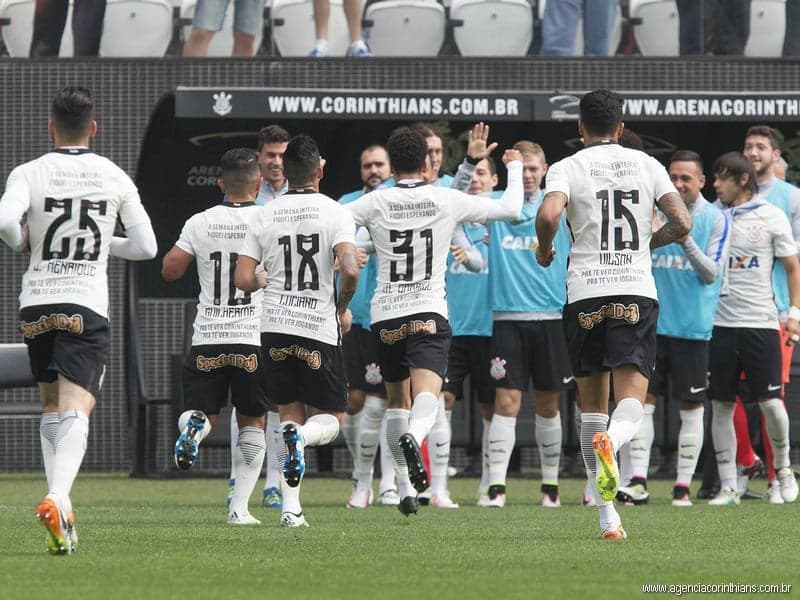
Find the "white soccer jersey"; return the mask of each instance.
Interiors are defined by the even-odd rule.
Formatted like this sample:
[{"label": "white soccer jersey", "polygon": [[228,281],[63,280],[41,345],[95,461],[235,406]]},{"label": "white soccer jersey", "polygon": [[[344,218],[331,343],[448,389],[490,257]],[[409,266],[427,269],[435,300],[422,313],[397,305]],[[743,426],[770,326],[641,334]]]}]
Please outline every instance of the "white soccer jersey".
[{"label": "white soccer jersey", "polygon": [[797,250],[789,221],[783,212],[759,195],[748,202],[727,210],[731,223],[731,239],[725,286],[727,294],[721,296],[713,324],[720,326],[779,329],[778,312],[773,295],[772,274],[775,258],[796,255]]},{"label": "white soccer jersey", "polygon": [[339,331],[335,300],[336,294],[334,279],[334,247],[341,243],[354,243],[355,224],[349,212],[332,199],[320,193],[297,190],[292,190],[261,208],[246,238],[240,253],[252,257],[263,264],[269,275],[263,305],[262,331],[289,334],[317,340],[332,345],[339,344]]},{"label": "white soccer jersey", "polygon": [[259,330],[263,290],[247,293],[235,288],[233,279],[239,251],[245,239],[248,229],[263,209],[253,203],[231,203],[225,202],[193,216],[185,223],[176,246],[195,257],[200,285],[200,293],[192,340],[192,346],[211,344],[241,344],[260,345],[260,335]]},{"label": "white soccer jersey", "polygon": [[650,237],[655,201],[666,193],[677,192],[663,166],[653,158],[640,151],[625,148],[613,142],[602,142],[583,149],[551,166],[546,176],[546,192],[562,192],[568,197],[567,220],[572,240],[568,271],[568,302],[572,303],[582,299],[618,295],[636,295],[657,299],[656,290],[651,268]]},{"label": "white soccer jersey", "polygon": [[110,245],[118,216],[127,228],[150,222],[134,183],[119,167],[109,160],[83,148],[66,148],[53,151],[15,168],[9,176],[0,206],[7,208],[14,204],[16,209],[26,213],[31,251],[29,266],[23,277],[20,298],[20,307],[49,304],[68,303],[84,306],[104,317],[108,318],[108,297],[107,266]]},{"label": "white soccer jersey", "polygon": [[497,201],[465,194],[453,189],[406,181],[388,189],[374,191],[347,205],[346,208],[352,211],[357,224],[363,225],[369,230],[379,262],[376,288],[371,305],[371,319],[372,323],[419,313],[432,312],[447,318],[448,312],[445,291],[446,262],[453,233],[459,223],[468,221],[485,222],[487,218],[487,205]]}]

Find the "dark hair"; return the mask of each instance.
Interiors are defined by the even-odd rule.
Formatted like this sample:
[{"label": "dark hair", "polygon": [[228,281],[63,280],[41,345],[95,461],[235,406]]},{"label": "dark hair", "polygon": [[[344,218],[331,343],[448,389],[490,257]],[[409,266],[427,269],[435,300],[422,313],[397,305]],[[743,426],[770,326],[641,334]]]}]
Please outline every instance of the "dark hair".
[{"label": "dark hair", "polygon": [[433,136],[443,139],[441,133],[436,125],[432,123],[419,122],[415,122],[409,127],[412,131],[416,131],[420,133],[424,139]]},{"label": "dark hair", "polygon": [[[495,160],[490,156],[486,156],[483,160],[487,161],[488,168],[491,175],[497,175],[497,166]],[[478,165],[481,162],[479,161]]]},{"label": "dark hair", "polygon": [[639,135],[632,130],[625,128],[619,138],[618,142],[620,146],[636,150],[643,150],[643,144]]},{"label": "dark hair", "polygon": [[712,168],[712,172],[716,175],[723,178],[733,177],[738,185],[742,175],[748,175],[748,180],[742,187],[753,195],[757,194],[757,184],[755,168],[751,162],[742,154],[738,152],[729,152],[724,154],[716,159]]},{"label": "dark hair", "polygon": [[598,89],[584,95],[580,102],[580,119],[587,132],[594,135],[600,136],[612,133],[615,128],[623,120],[623,100],[620,95],[612,91],[604,89]]},{"label": "dark hair", "polygon": [[702,158],[697,152],[690,150],[678,150],[673,153],[669,160],[669,164],[676,162],[695,162],[701,174],[704,170],[704,166]]},{"label": "dark hair", "polygon": [[320,154],[316,141],[308,135],[298,134],[289,141],[283,157],[283,164],[284,174],[291,187],[308,184],[314,181],[316,172],[320,164]]},{"label": "dark hair", "polygon": [[278,125],[273,124],[266,126],[259,130],[258,135],[258,141],[257,150],[260,151],[265,144],[274,143],[288,143],[290,140],[290,135],[285,129]]},{"label": "dark hair", "polygon": [[221,178],[229,192],[235,194],[239,194],[243,192],[256,181],[260,174],[258,159],[257,155],[252,149],[242,148],[235,148],[225,152],[221,158],[220,162],[221,172]]},{"label": "dark hair", "polygon": [[765,125],[755,125],[750,127],[749,127],[746,133],[745,138],[752,136],[759,136],[768,138],[773,150],[780,149],[780,144],[775,131],[772,127]]},{"label": "dark hair", "polygon": [[392,133],[387,141],[387,149],[392,167],[396,173],[413,173],[421,171],[424,166],[427,155],[427,144],[423,135],[417,130],[401,128]]},{"label": "dark hair", "polygon": [[94,118],[94,104],[91,91],[85,87],[75,86],[68,86],[60,89],[54,94],[51,105],[51,114],[55,128],[59,134],[68,140],[75,140],[86,135]]}]

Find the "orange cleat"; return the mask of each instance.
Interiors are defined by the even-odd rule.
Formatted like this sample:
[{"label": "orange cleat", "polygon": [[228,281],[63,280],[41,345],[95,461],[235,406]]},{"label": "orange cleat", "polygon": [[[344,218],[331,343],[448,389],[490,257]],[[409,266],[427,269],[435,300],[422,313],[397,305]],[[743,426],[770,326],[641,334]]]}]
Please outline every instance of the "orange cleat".
[{"label": "orange cleat", "polygon": [[607,432],[594,433],[592,445],[597,460],[596,469],[596,484],[603,500],[611,502],[616,496],[619,486],[620,477],[612,442]]},{"label": "orange cleat", "polygon": [[55,499],[49,496],[41,502],[37,508],[37,515],[41,522],[48,531],[48,541],[47,539],[48,552],[54,555],[70,554],[71,550],[71,543],[68,533],[67,535],[69,525]]}]

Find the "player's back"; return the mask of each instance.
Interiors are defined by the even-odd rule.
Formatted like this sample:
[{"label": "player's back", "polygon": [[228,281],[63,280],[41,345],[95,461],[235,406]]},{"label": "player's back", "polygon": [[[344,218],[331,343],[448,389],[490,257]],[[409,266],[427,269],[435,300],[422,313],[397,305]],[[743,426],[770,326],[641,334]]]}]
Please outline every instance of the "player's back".
[{"label": "player's back", "polygon": [[336,315],[334,269],[334,246],[344,242],[353,243],[355,226],[349,212],[334,200],[320,193],[297,190],[292,190],[262,208],[255,234],[263,250],[262,263],[268,273],[269,282],[265,290],[262,331],[297,335],[335,345],[339,342],[338,321]]}]

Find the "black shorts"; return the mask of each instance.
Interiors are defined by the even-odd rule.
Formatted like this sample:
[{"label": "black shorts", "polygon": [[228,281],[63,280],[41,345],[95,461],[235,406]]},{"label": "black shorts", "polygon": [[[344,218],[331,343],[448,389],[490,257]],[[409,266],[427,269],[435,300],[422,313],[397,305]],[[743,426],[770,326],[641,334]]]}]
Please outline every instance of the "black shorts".
[{"label": "black shorts", "polygon": [[353,325],[351,329],[342,339],[342,345],[346,367],[349,389],[360,390],[373,394],[385,394],[377,347],[371,332],[358,325]]},{"label": "black shorts", "polygon": [[182,374],[184,397],[184,407],[201,410],[207,414],[217,415],[227,405],[229,394],[232,404],[240,414],[252,417],[260,417],[266,413],[268,404],[264,387],[264,373],[261,347],[243,344],[212,344],[192,347],[184,362]]},{"label": "black shorts", "polygon": [[278,405],[283,405],[300,402],[324,412],[339,413],[345,410],[347,395],[347,384],[342,348],[303,337],[277,333],[261,333],[262,352],[265,360],[265,373],[269,398]]},{"label": "black shorts", "polygon": [[52,304],[27,307],[20,309],[20,326],[27,347],[32,372],[37,382],[51,383],[57,380],[59,374],[97,396],[102,385],[109,344],[109,321],[86,307],[73,304]]},{"label": "black shorts", "polygon": [[613,368],[627,364],[634,365],[647,379],[652,379],[656,353],[656,330],[658,315],[658,302],[650,298],[632,295],[590,298],[567,304],[564,313],[564,324],[573,372],[576,377],[582,377],[597,372],[609,371]]},{"label": "black shorts", "polygon": [[451,330],[447,319],[436,313],[422,313],[391,319],[372,324],[372,332],[378,349],[384,381],[395,382],[407,379],[410,374],[410,368],[422,368],[430,370],[444,378],[446,372],[451,335]]},{"label": "black shorts", "polygon": [[490,373],[496,387],[523,391],[527,389],[529,380],[533,380],[533,389],[544,391],[560,391],[571,381],[572,377],[563,325],[560,319],[519,321],[498,320],[493,322]]},{"label": "black shorts", "polygon": [[657,350],[654,374],[649,386],[648,393],[658,396],[665,396],[667,392],[667,382],[670,383],[670,399],[680,401],[703,402],[706,398],[706,390],[708,383],[709,342],[705,340],[684,339],[657,335]]},{"label": "black shorts", "polygon": [[712,335],[709,360],[710,382],[708,395],[711,400],[733,402],[740,388],[740,375],[743,371],[750,399],[783,398],[782,379],[782,361],[779,330],[768,329],[720,327],[715,326]]},{"label": "black shorts", "polygon": [[477,401],[481,403],[494,403],[494,389],[490,382],[489,372],[491,337],[487,336],[453,336],[451,342],[446,377],[442,389],[453,394],[458,398],[463,397],[464,380],[469,375],[471,387],[475,392]]}]

